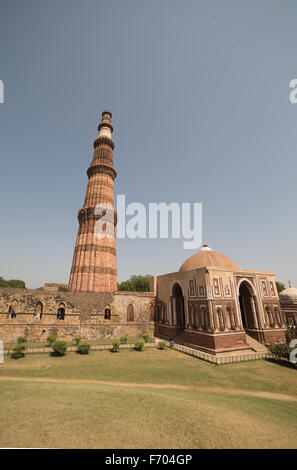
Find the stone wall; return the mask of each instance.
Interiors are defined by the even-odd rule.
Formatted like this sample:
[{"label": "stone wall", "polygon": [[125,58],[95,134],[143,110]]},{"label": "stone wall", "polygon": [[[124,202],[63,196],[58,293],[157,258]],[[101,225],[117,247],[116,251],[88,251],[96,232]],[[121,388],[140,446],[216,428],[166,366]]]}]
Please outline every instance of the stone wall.
[{"label": "stone wall", "polygon": [[[69,341],[77,335],[89,340],[118,338],[123,335],[131,338],[140,337],[144,332],[154,336],[154,323],[152,316],[155,300],[153,293],[119,292],[112,294],[84,293],[70,293],[57,291],[1,288],[0,293],[0,339],[5,342],[13,342],[20,336],[26,336],[29,341],[44,342],[49,334],[57,334],[59,338]],[[127,309],[129,304],[133,306],[134,319],[127,321]],[[63,321],[57,318],[58,309],[62,306],[66,309]],[[42,305],[41,319],[34,314],[37,304]],[[9,306],[13,306],[16,313],[16,318],[10,318],[9,311]],[[106,306],[111,312],[110,319],[106,319],[104,314]]]}]

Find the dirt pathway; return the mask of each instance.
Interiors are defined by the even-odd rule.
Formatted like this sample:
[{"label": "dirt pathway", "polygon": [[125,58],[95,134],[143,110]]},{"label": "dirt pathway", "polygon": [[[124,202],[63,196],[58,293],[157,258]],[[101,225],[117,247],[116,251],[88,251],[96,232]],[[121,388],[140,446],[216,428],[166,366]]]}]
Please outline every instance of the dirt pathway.
[{"label": "dirt pathway", "polygon": [[253,397],[292,402],[297,402],[297,396],[263,391],[256,391],[218,387],[191,386],[174,384],[138,383],[126,382],[104,381],[93,379],[62,379],[42,377],[31,377],[33,378],[26,377],[0,376],[0,381],[36,382],[43,383],[50,383],[85,384],[103,385],[120,387],[135,388],[166,389],[181,390],[192,390],[207,393],[220,393],[230,395],[248,396]]}]

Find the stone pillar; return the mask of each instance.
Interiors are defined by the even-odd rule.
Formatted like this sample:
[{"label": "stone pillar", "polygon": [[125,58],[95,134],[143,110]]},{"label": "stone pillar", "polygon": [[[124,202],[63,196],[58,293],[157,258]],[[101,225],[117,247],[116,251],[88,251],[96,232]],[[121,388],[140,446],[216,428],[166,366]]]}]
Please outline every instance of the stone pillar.
[{"label": "stone pillar", "polygon": [[172,305],[173,317],[173,324],[175,325],[177,324],[176,309],[176,299],[175,297],[171,297],[172,301]]},{"label": "stone pillar", "polygon": [[[94,153],[92,162],[87,172],[88,178],[88,184],[83,208],[78,211],[79,228],[74,253],[69,285],[69,292],[85,292],[114,293],[117,288],[117,274],[116,257],[115,236],[116,214],[114,214],[114,181],[116,174],[113,165],[113,155],[114,143],[111,136],[113,129],[110,112],[106,111],[102,113],[102,120],[98,127],[99,134],[94,143]],[[105,228],[110,229],[111,236],[98,238],[95,233],[95,223],[104,215]],[[106,210],[106,215],[102,210],[96,215],[95,210],[96,205],[107,204],[111,207],[111,211]]]},{"label": "stone pillar", "polygon": [[189,313],[188,308],[188,301],[186,297],[184,297],[183,300],[184,309],[185,317],[185,323],[184,327],[187,328],[187,327],[190,323]]},{"label": "stone pillar", "polygon": [[258,328],[264,328],[264,321],[259,311],[258,301],[257,300],[257,296],[255,295],[253,296],[253,300],[255,311],[256,317],[258,321]]},{"label": "stone pillar", "polygon": [[257,316],[255,305],[254,296],[251,296],[250,299],[251,301],[252,311],[254,323],[255,328],[258,329],[259,327]]},{"label": "stone pillar", "polygon": [[170,300],[167,304],[168,306],[168,310],[169,322],[171,326],[173,323],[172,313],[172,309],[171,298]]},{"label": "stone pillar", "polygon": [[209,318],[210,324],[210,328],[213,332],[215,329],[215,321],[214,316],[213,307],[210,301],[209,306]]},{"label": "stone pillar", "polygon": [[242,330],[243,330],[243,325],[242,316],[239,299],[239,298],[240,297],[235,295],[235,301],[236,299],[235,306],[236,308],[234,314],[235,312],[235,314],[237,329]]}]

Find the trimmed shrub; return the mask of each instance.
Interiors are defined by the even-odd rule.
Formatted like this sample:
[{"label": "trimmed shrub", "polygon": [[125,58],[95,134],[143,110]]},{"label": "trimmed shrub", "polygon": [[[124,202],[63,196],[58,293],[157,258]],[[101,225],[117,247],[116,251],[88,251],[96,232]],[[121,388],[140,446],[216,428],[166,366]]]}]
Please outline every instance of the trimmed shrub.
[{"label": "trimmed shrub", "polygon": [[145,342],[144,340],[136,340],[135,343],[135,347],[134,345],[135,350],[139,351],[143,351]]},{"label": "trimmed shrub", "polygon": [[112,350],[114,352],[118,352],[120,347],[120,341],[115,339],[115,340],[112,341],[112,347],[113,345]]},{"label": "trimmed shrub", "polygon": [[292,334],[290,330],[291,329],[287,329],[285,333],[286,337],[286,343],[289,345],[292,339]]},{"label": "trimmed shrub", "polygon": [[57,356],[61,356],[65,355],[67,348],[67,343],[64,341],[57,340],[53,342],[51,346],[52,346],[54,353],[53,351],[53,355]]},{"label": "trimmed shrub", "polygon": [[80,336],[76,336],[74,339],[74,341],[77,346],[81,343],[82,339],[82,337]]},{"label": "trimmed shrub", "polygon": [[28,338],[24,337],[21,336],[17,338],[17,343],[20,344],[27,343],[27,339]]},{"label": "trimmed shrub", "polygon": [[25,351],[26,347],[24,343],[18,343],[14,348],[12,353],[11,354],[11,358],[16,359],[18,359],[25,356]]},{"label": "trimmed shrub", "polygon": [[47,336],[47,341],[49,346],[53,346],[52,345],[57,339],[57,335],[51,334]]},{"label": "trimmed shrub", "polygon": [[149,343],[151,339],[149,334],[147,333],[145,334],[142,335],[142,336],[145,342],[145,343]]},{"label": "trimmed shrub", "polygon": [[128,337],[126,336],[122,336],[120,339],[120,343],[123,344],[127,344],[128,342]]},{"label": "trimmed shrub", "polygon": [[164,350],[166,347],[166,342],[165,341],[161,341],[160,343],[159,341],[158,347],[160,350]]},{"label": "trimmed shrub", "polygon": [[90,346],[91,346],[89,342],[80,342],[78,345],[77,349],[77,353],[84,355],[89,354]]},{"label": "trimmed shrub", "polygon": [[290,355],[291,349],[288,344],[284,343],[274,343],[269,345],[268,344],[268,348],[271,353],[278,359],[286,359],[288,360]]}]

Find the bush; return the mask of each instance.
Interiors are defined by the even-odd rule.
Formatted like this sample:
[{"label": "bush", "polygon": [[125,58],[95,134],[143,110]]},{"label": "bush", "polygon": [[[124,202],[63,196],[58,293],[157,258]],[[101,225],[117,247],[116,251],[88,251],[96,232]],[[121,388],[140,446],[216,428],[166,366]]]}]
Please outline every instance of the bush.
[{"label": "bush", "polygon": [[55,335],[51,334],[47,336],[47,341],[50,346],[52,346],[52,345],[57,339],[57,335]]},{"label": "bush", "polygon": [[120,341],[118,340],[113,340],[112,343],[113,348],[112,349],[113,352],[118,352],[120,347]]},{"label": "bush", "polygon": [[122,336],[120,339],[120,343],[123,344],[127,344],[128,342],[128,337],[126,336]]},{"label": "bush", "polygon": [[11,354],[11,358],[16,359],[18,359],[25,356],[25,351],[26,347],[24,343],[18,343],[14,348],[12,353]]},{"label": "bush", "polygon": [[74,339],[74,341],[77,346],[81,343],[82,339],[82,337],[80,336],[76,336]]},{"label": "bush", "polygon": [[78,344],[77,353],[84,355],[87,354],[89,354],[90,346],[91,346],[89,342],[81,342]]},{"label": "bush", "polygon": [[284,343],[274,343],[269,345],[268,344],[268,348],[271,353],[278,359],[286,359],[288,360],[290,355],[291,349],[288,344]]},{"label": "bush", "polygon": [[287,329],[285,334],[286,336],[286,343],[289,345],[292,339],[292,335],[290,329]]},{"label": "bush", "polygon": [[164,350],[166,347],[166,342],[165,341],[161,341],[160,343],[159,341],[158,347],[160,350]]},{"label": "bush", "polygon": [[65,355],[67,348],[67,343],[64,341],[59,341],[57,340],[53,342],[52,345],[51,345],[54,351],[54,354],[52,355],[61,356]]},{"label": "bush", "polygon": [[145,342],[144,340],[136,340],[135,343],[135,350],[139,351],[143,351]]},{"label": "bush", "polygon": [[18,344],[22,344],[27,342],[27,338],[25,337],[24,337],[21,336],[17,338],[17,342]]},{"label": "bush", "polygon": [[142,336],[145,342],[145,343],[149,343],[151,339],[149,334],[145,333],[147,334],[143,334]]}]

